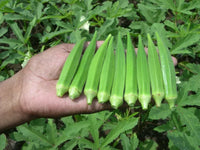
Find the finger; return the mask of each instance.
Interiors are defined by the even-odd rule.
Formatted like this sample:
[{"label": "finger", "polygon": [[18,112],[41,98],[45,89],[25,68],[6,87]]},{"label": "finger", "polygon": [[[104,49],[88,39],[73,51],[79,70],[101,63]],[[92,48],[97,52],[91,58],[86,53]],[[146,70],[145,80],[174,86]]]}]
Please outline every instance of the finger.
[{"label": "finger", "polygon": [[[32,116],[43,117],[57,117],[68,116],[73,114],[88,113],[98,112],[99,111],[111,109],[111,106],[107,103],[103,104],[97,103],[99,102],[95,99],[91,105],[88,105],[87,102],[86,98],[83,94],[78,98],[74,100],[69,99],[68,95],[65,95],[65,96],[61,98],[56,96],[56,82],[58,81],[54,80],[56,81],[51,81],[47,82],[43,81],[44,82],[40,83],[40,88],[44,89],[39,91],[42,93],[38,93],[38,95],[34,101],[31,102],[31,103],[32,108],[30,109],[35,111],[31,113],[34,115]],[[44,98],[45,96],[45,99],[40,99],[39,100],[40,96],[39,95],[41,95],[41,98]]]}]

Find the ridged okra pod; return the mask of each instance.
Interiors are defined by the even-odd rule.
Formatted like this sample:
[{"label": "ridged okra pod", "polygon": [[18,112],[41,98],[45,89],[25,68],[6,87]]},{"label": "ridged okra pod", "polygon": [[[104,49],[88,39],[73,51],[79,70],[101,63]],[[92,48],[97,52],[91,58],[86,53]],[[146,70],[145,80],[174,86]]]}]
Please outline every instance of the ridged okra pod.
[{"label": "ridged okra pod", "polygon": [[90,104],[92,103],[94,97],[96,97],[99,83],[101,73],[104,60],[107,49],[107,46],[110,39],[111,35],[108,35],[108,36],[104,42],[99,48],[93,58],[90,65],[87,78],[86,83],[84,90],[84,94],[86,95],[87,99],[87,103]]},{"label": "ridged okra pod", "polygon": [[149,70],[148,65],[147,58],[142,41],[141,35],[139,35],[139,40],[137,56],[137,79],[139,92],[139,96],[138,97],[143,109],[147,109],[148,107],[148,105],[151,99],[150,85],[150,81]]},{"label": "ridged okra pod", "polygon": [[86,49],[83,55],[79,66],[76,74],[70,86],[69,91],[69,97],[72,99],[74,99],[80,96],[81,92],[82,94],[83,87],[86,81],[89,68],[90,64],[95,52],[96,48],[96,42],[97,36],[97,32],[95,32],[93,37],[89,45]]},{"label": "ridged okra pod", "polygon": [[56,85],[56,92],[57,96],[62,97],[68,90],[71,82],[73,78],[79,64],[81,56],[86,38],[82,38],[79,42],[75,44],[75,45],[68,56],[62,69],[60,76]]},{"label": "ridged okra pod", "polygon": [[162,74],[158,53],[156,49],[155,45],[154,45],[152,40],[150,34],[147,34],[148,42],[148,59],[149,69],[151,84],[152,95],[155,101],[156,105],[157,106],[159,107],[160,106],[162,101],[164,97],[164,90]]},{"label": "ridged okra pod", "polygon": [[135,50],[131,40],[130,33],[128,33],[127,36],[127,44],[126,61],[126,76],[125,91],[124,98],[126,102],[127,102],[129,106],[133,106],[135,103],[137,99],[138,92],[137,91],[137,72],[136,57]]},{"label": "ridged okra pod", "polygon": [[111,37],[108,47],[105,59],[102,70],[100,78],[99,88],[97,96],[98,98],[98,102],[103,103],[108,101],[110,97],[111,90],[114,76],[115,66],[115,58],[113,44],[113,37]]},{"label": "ridged okra pod", "polygon": [[173,108],[175,104],[175,100],[177,97],[177,89],[176,85],[175,70],[172,59],[170,53],[168,49],[164,44],[158,33],[156,33],[158,47],[159,51],[161,67],[163,78],[165,93],[165,99],[168,101],[170,108]]},{"label": "ridged okra pod", "polygon": [[124,87],[125,85],[125,54],[123,45],[120,33],[119,32],[117,39],[116,55],[115,68],[115,70],[113,84],[110,99],[111,106],[116,109],[121,105],[123,104]]}]

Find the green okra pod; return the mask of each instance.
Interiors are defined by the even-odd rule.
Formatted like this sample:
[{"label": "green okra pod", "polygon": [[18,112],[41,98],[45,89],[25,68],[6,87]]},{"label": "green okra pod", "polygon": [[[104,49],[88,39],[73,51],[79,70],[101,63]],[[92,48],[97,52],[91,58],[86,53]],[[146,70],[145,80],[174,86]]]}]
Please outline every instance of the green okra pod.
[{"label": "green okra pod", "polygon": [[118,33],[117,43],[116,52],[115,70],[114,77],[110,99],[111,106],[116,109],[121,105],[123,104],[124,87],[125,85],[125,54],[123,45],[120,33]]},{"label": "green okra pod", "polygon": [[173,108],[175,104],[175,101],[177,97],[176,76],[175,78],[175,68],[173,64],[173,61],[171,57],[170,53],[168,49],[164,44],[158,33],[156,31],[157,43],[159,51],[161,67],[163,78],[165,93],[165,99],[168,101],[170,108]]},{"label": "green okra pod", "polygon": [[138,97],[143,109],[147,109],[151,99],[150,84],[149,68],[148,67],[147,59],[143,44],[142,43],[142,38],[140,34],[139,36],[139,40],[137,56],[137,79],[139,92],[139,96]]},{"label": "green okra pod", "polygon": [[128,33],[127,36],[127,44],[126,61],[126,76],[125,91],[124,98],[126,102],[127,102],[129,106],[133,106],[135,103],[137,99],[138,94],[137,85],[137,72],[136,57],[135,50],[131,40],[130,33]]},{"label": "green okra pod", "polygon": [[68,56],[62,69],[60,76],[56,85],[56,92],[57,96],[62,97],[68,90],[71,82],[79,64],[81,57],[81,56],[86,38],[82,38],[79,42],[75,44],[75,45]]},{"label": "green okra pod", "polygon": [[76,74],[70,86],[69,91],[69,96],[71,99],[75,99],[75,98],[79,97],[82,92],[84,85],[86,81],[89,68],[90,64],[95,52],[96,48],[96,42],[97,36],[97,32],[95,32],[93,37],[89,45],[86,49],[83,55],[79,66]]},{"label": "green okra pod", "polygon": [[115,66],[115,58],[113,44],[113,37],[111,37],[108,47],[105,59],[102,70],[100,79],[99,88],[97,96],[98,98],[98,102],[103,103],[108,101],[110,97],[111,90],[114,76]]},{"label": "green okra pod", "polygon": [[164,90],[162,74],[158,53],[155,46],[154,45],[150,35],[151,34],[147,34],[148,42],[148,58],[149,70],[151,83],[152,95],[154,99],[156,104],[158,107],[160,106],[162,101],[164,97]]},{"label": "green okra pod", "polygon": [[108,35],[107,39],[104,42],[99,48],[95,55],[94,56],[91,62],[89,69],[87,78],[86,83],[84,90],[84,94],[86,95],[87,99],[87,103],[90,104],[92,103],[94,97],[96,97],[99,83],[101,73],[104,60],[107,48],[108,43],[110,39],[111,35]]}]

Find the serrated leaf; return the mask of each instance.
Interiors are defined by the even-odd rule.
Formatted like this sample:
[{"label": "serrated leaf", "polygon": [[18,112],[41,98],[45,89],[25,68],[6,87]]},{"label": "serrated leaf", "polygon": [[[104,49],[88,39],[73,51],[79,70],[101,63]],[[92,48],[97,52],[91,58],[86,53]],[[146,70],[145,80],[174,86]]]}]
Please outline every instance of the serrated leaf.
[{"label": "serrated leaf", "polygon": [[158,144],[154,141],[149,139],[145,140],[144,142],[140,142],[139,149],[140,150],[153,150],[157,149]]},{"label": "serrated leaf", "polygon": [[171,111],[168,104],[161,104],[161,106],[159,107],[153,106],[150,111],[149,114],[149,118],[152,119],[158,120],[159,119],[166,119],[171,113]]},{"label": "serrated leaf", "polygon": [[196,74],[198,75],[193,75],[189,80],[189,82],[187,82],[187,86],[188,90],[193,91],[197,93],[197,92],[200,88],[199,84],[200,86],[200,74]]},{"label": "serrated leaf", "polygon": [[22,34],[22,30],[21,30],[16,22],[10,22],[9,25],[10,26],[12,30],[20,41],[23,43],[25,42],[25,40]]},{"label": "serrated leaf", "polygon": [[187,96],[187,98],[183,100],[178,103],[179,106],[200,106],[200,90],[198,90],[197,93],[198,94]]},{"label": "serrated leaf", "polygon": [[74,139],[70,140],[70,141],[65,143],[62,147],[63,150],[71,150],[76,146],[78,142],[77,143],[77,139]]},{"label": "serrated leaf", "polygon": [[5,134],[0,134],[0,150],[4,150],[6,146],[7,140]]},{"label": "serrated leaf", "polygon": [[154,130],[160,133],[165,132],[171,129],[171,125],[170,127],[169,123],[168,123],[161,125],[154,128]]},{"label": "serrated leaf", "polygon": [[191,72],[195,73],[199,73],[200,75],[200,64],[189,63],[185,65],[189,68]]},{"label": "serrated leaf", "polygon": [[181,150],[193,150],[194,148],[188,140],[187,138],[188,136],[184,133],[183,133],[176,131],[172,131],[174,132],[169,132],[167,133],[167,137],[168,137],[171,142],[172,140],[172,142],[175,146]]},{"label": "serrated leaf", "polygon": [[64,34],[73,31],[70,29],[60,29],[62,30],[52,32],[50,33],[44,34],[46,35],[42,36],[41,43],[43,43],[55,37],[56,36]]},{"label": "serrated leaf", "polygon": [[193,109],[189,109],[178,107],[177,111],[179,114],[181,122],[184,126],[185,124],[188,131],[189,131],[191,136],[195,137],[197,143],[199,144],[200,142],[200,123],[199,119],[195,116]]},{"label": "serrated leaf", "polygon": [[44,135],[37,131],[33,129],[31,128],[33,127],[31,127],[26,124],[22,125],[18,127],[17,126],[17,131],[21,133],[22,135],[23,133],[24,140],[29,141],[31,142],[36,141],[40,143],[42,143],[42,145],[51,146],[53,145]]},{"label": "serrated leaf", "polygon": [[121,133],[120,140],[121,138],[121,143],[123,150],[129,150],[130,148],[130,143],[129,139],[124,132],[122,135]]},{"label": "serrated leaf", "polygon": [[1,28],[0,31],[0,37],[4,35],[6,32],[7,34],[8,28],[4,27],[6,28]]},{"label": "serrated leaf", "polygon": [[122,120],[118,122],[116,126],[112,129],[106,137],[103,142],[100,146],[101,146],[101,148],[105,147],[107,145],[117,138],[120,134],[130,129],[135,127],[138,121],[138,118],[130,118],[127,120]]},{"label": "serrated leaf", "polygon": [[0,3],[0,9],[1,9],[10,1],[12,0],[1,0]]},{"label": "serrated leaf", "polygon": [[138,148],[139,140],[135,132],[134,134],[131,138],[130,141],[131,145],[130,149],[131,147],[131,150],[136,150]]},{"label": "serrated leaf", "polygon": [[80,134],[80,131],[84,129],[84,130],[88,129],[88,128],[90,124],[90,122],[86,121],[82,121],[78,122],[69,124],[66,124],[67,127],[61,132],[59,137],[57,139],[55,145],[57,146],[61,144],[67,140],[75,138],[78,135],[76,134]]},{"label": "serrated leaf", "polygon": [[200,38],[199,34],[195,33],[197,34],[193,33],[195,34],[189,34],[186,36],[177,40],[179,41],[172,47],[171,54],[181,54],[181,50],[187,48],[187,47],[192,45],[196,43],[200,40]]}]

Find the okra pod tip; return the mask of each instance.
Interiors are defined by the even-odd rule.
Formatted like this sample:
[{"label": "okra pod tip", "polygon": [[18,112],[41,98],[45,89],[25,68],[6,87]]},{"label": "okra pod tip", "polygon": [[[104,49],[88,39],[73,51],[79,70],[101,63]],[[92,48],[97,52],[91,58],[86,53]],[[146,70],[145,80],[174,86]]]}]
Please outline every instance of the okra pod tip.
[{"label": "okra pod tip", "polygon": [[58,97],[62,97],[68,90],[68,87],[62,84],[57,84],[56,87],[56,93]]},{"label": "okra pod tip", "polygon": [[151,96],[147,95],[141,95],[140,97],[139,95],[140,102],[142,106],[143,111],[144,110],[148,109],[148,105],[151,99]]},{"label": "okra pod tip", "polygon": [[125,100],[129,106],[134,106],[135,103],[137,99],[137,95],[135,95],[131,93],[130,94],[126,94],[124,97]]},{"label": "okra pod tip", "polygon": [[70,87],[69,90],[69,96],[71,100],[72,98],[72,100],[80,96],[81,93],[79,91],[76,87]]},{"label": "okra pod tip", "polygon": [[120,107],[123,103],[122,97],[120,96],[112,95],[110,98],[110,102],[111,106],[115,109],[119,108],[119,105]]},{"label": "okra pod tip", "polygon": [[95,91],[91,89],[89,90],[84,91],[85,96],[86,94],[87,100],[88,105],[91,105],[94,98],[95,97],[96,97],[97,92],[95,92]]},{"label": "okra pod tip", "polygon": [[110,97],[109,94],[108,94],[104,92],[100,92],[102,93],[98,93],[97,98],[98,96],[98,101],[99,103],[103,103],[107,102],[107,101],[109,98]]}]

